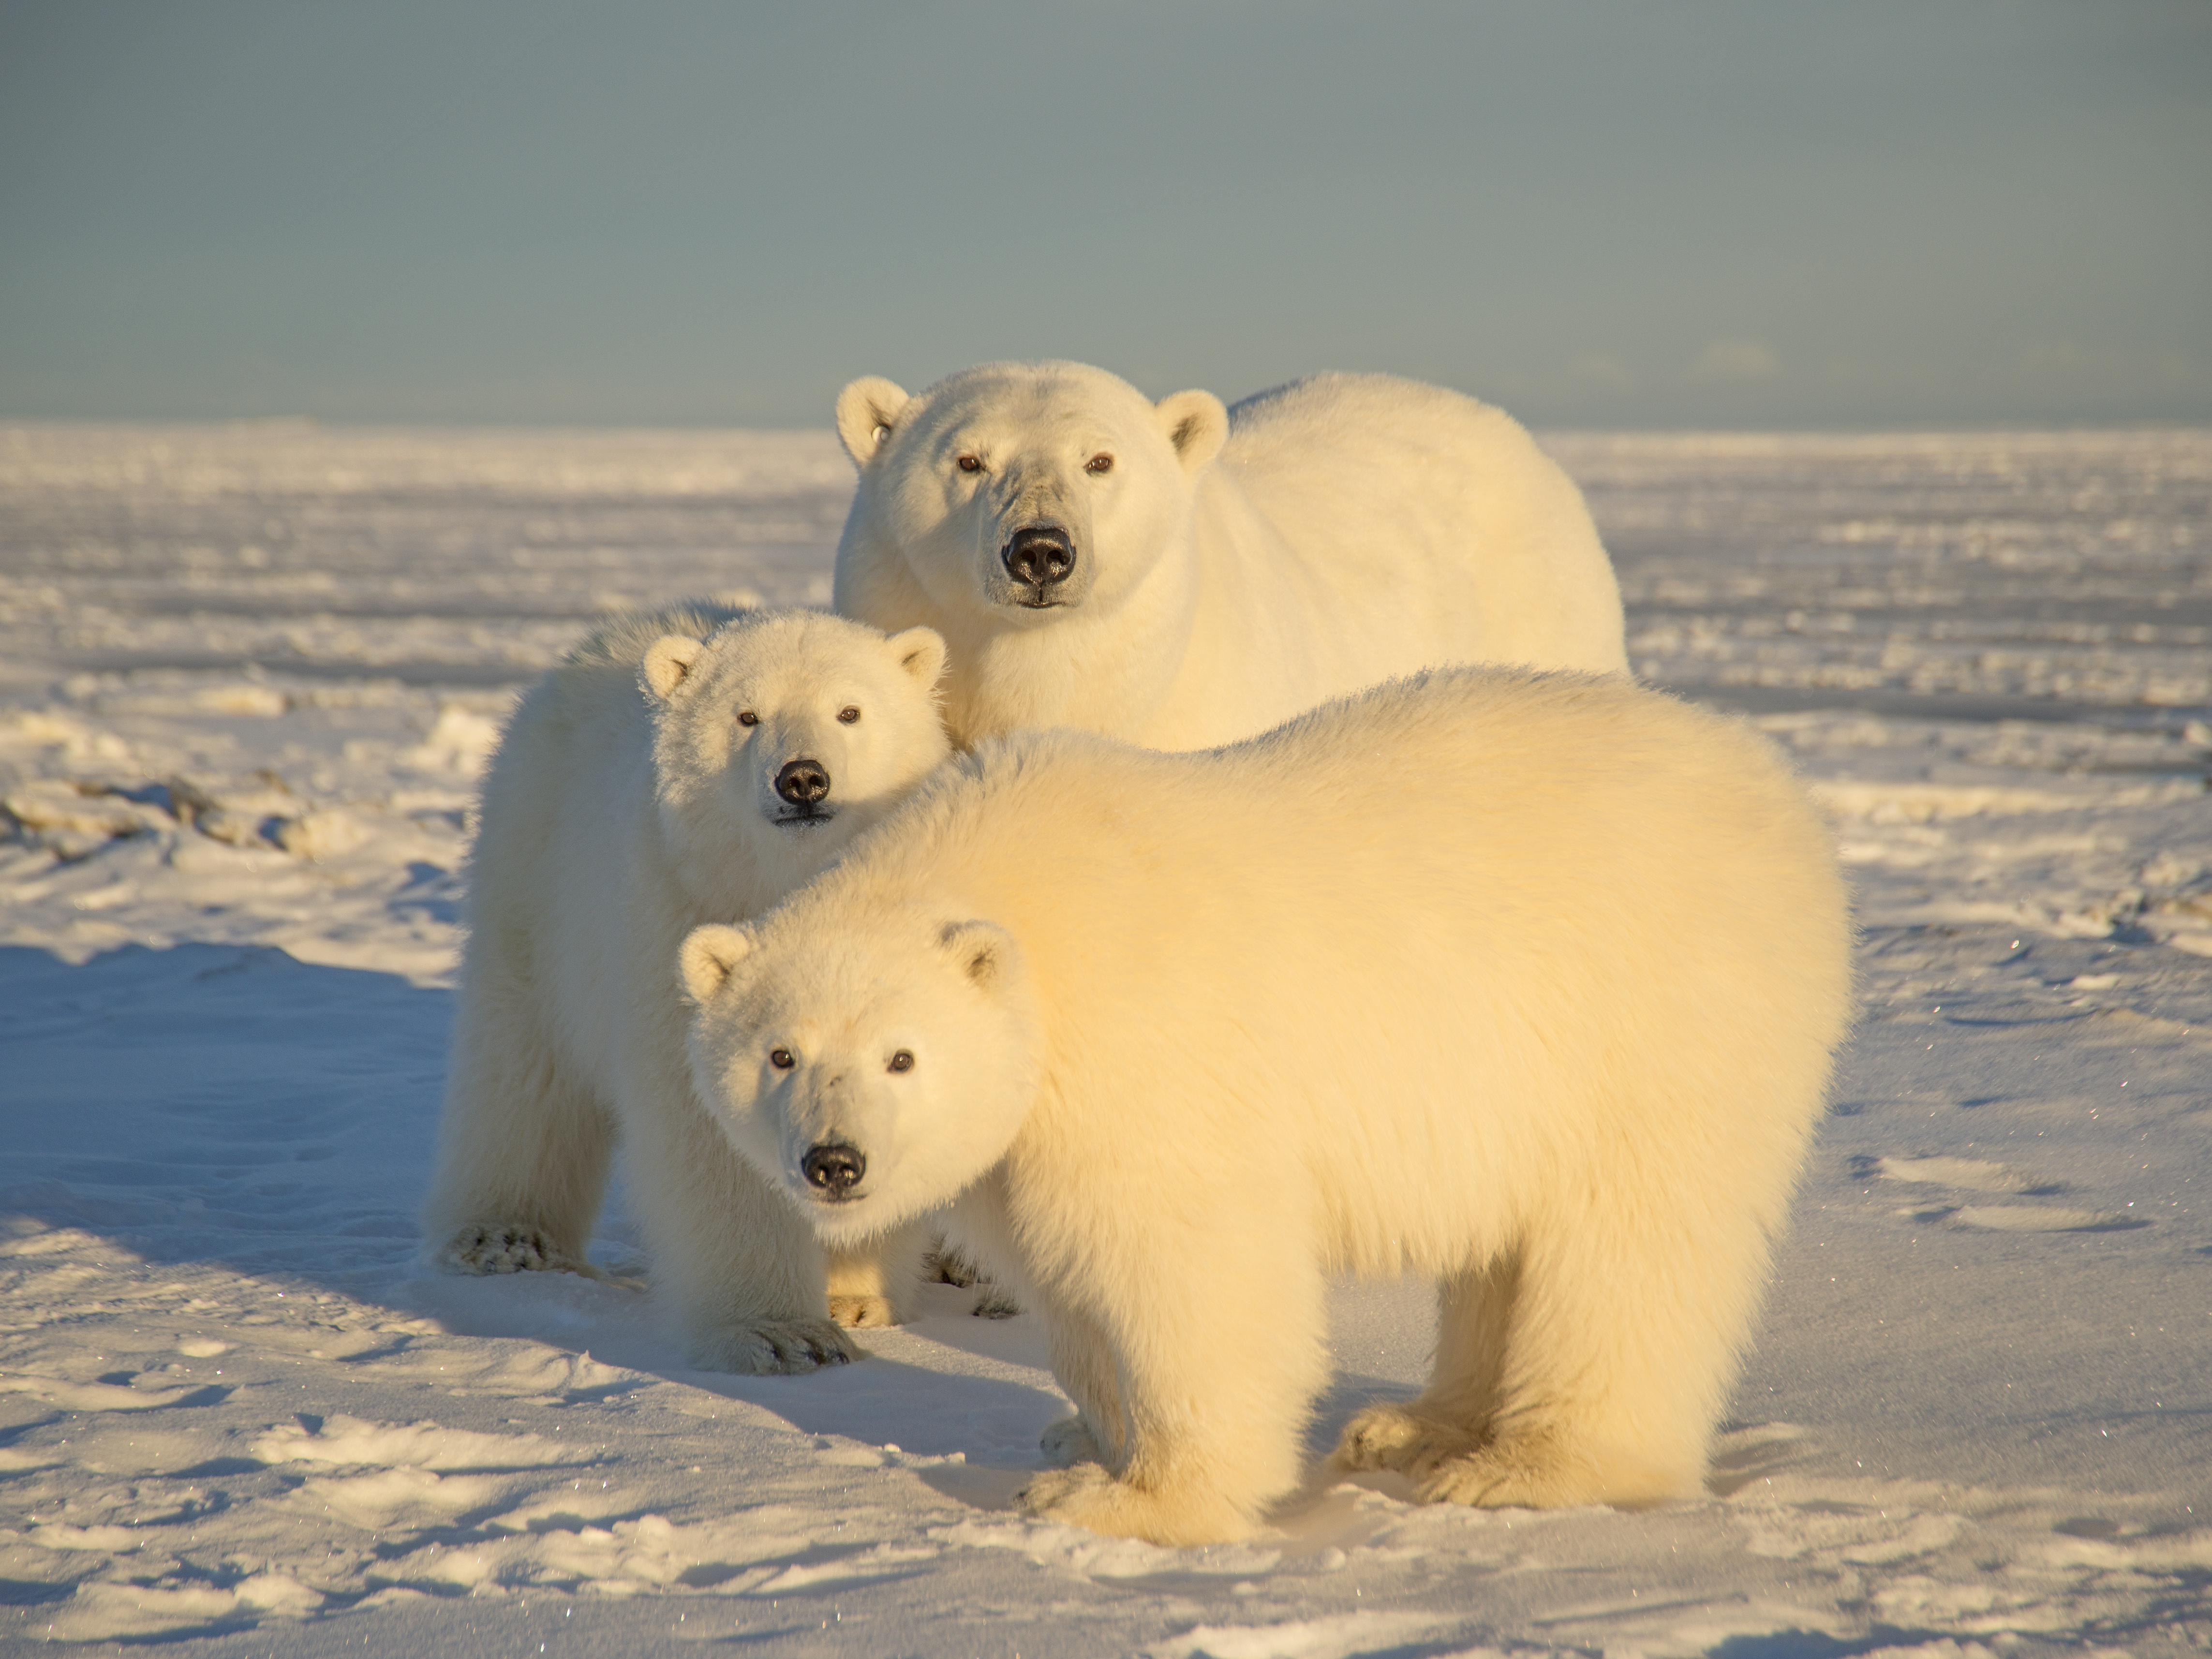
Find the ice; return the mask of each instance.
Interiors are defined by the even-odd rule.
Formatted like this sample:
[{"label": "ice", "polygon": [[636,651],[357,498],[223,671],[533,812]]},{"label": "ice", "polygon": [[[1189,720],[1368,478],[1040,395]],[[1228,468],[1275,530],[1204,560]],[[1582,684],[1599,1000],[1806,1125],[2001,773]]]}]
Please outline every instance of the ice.
[{"label": "ice", "polygon": [[[1389,1477],[1309,1488],[1248,1544],[1175,1551],[1027,1521],[1011,1504],[1064,1402],[1032,1320],[969,1318],[972,1293],[932,1286],[916,1324],[867,1334],[870,1359],[814,1377],[742,1379],[689,1370],[625,1280],[646,1269],[619,1196],[593,1249],[608,1277],[442,1278],[420,1267],[412,1224],[436,1123],[473,789],[516,691],[608,606],[708,592],[819,604],[851,472],[829,434],[350,431],[296,426],[0,428],[0,1641],[194,1641],[193,1651],[638,1652],[725,1639],[800,1652],[1241,1655],[1717,1654],[1725,1659],[1984,1658],[2212,1649],[2212,433],[1560,437],[1549,443],[1586,488],[1621,570],[1638,672],[1752,719],[1790,750],[1832,816],[1859,896],[1863,1009],[1703,1500],[1640,1513],[1422,1510]],[[1425,1287],[1385,1283],[1334,1293],[1334,1378],[1310,1432],[1317,1453],[1353,1409],[1417,1388],[1431,1332]]]}]

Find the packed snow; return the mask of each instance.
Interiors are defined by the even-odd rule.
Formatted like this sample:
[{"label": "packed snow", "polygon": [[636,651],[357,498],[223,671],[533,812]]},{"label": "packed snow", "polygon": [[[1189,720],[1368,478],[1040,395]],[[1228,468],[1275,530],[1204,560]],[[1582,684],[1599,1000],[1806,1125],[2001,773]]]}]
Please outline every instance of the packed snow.
[{"label": "packed snow", "polygon": [[[414,1229],[441,1091],[472,789],[515,691],[607,609],[702,593],[822,604],[851,473],[828,434],[353,431],[284,425],[0,427],[0,1643],[184,1642],[196,1652],[637,1653],[717,1640],[779,1653],[1213,1656],[1217,1659],[1565,1652],[1771,1659],[2204,1651],[2212,1633],[2212,432],[1865,436],[1559,435],[1548,446],[1585,487],[1620,570],[1639,673],[1749,717],[1790,750],[1830,812],[1858,891],[1863,1006],[1703,1500],[1637,1513],[1419,1508],[1389,1476],[1312,1486],[1249,1544],[1183,1551],[1105,1539],[1024,1518],[1010,1503],[1062,1401],[1032,1320],[970,1318],[971,1293],[932,1286],[918,1323],[866,1336],[871,1358],[813,1376],[750,1380],[689,1370],[646,1316],[635,1236],[617,1198],[594,1252],[611,1276],[440,1277],[420,1266]],[[1359,1403],[1414,1391],[1431,1334],[1425,1286],[1344,1285],[1333,1304],[1337,1375],[1311,1431],[1317,1454]]]}]

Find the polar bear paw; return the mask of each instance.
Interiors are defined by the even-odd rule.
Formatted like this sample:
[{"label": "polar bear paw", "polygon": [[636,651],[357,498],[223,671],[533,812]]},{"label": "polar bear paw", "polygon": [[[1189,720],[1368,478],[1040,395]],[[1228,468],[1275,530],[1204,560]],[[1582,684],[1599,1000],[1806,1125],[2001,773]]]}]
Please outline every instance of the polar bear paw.
[{"label": "polar bear paw", "polygon": [[1702,1491],[1702,1459],[1678,1467],[1667,1458],[1620,1447],[1603,1450],[1556,1433],[1503,1438],[1462,1455],[1445,1458],[1413,1471],[1418,1497],[1425,1503],[1450,1502],[1484,1507],[1561,1508],[1602,1504],[1634,1509],[1697,1494]]},{"label": "polar bear paw", "polygon": [[824,1319],[753,1320],[727,1326],[690,1343],[690,1362],[700,1369],[757,1376],[805,1373],[862,1357],[863,1352],[833,1321]]},{"label": "polar bear paw", "polygon": [[1018,1316],[1021,1311],[1019,1304],[1010,1294],[987,1279],[978,1281],[975,1299],[970,1310],[971,1316],[993,1320],[1002,1320]]},{"label": "polar bear paw", "polygon": [[975,1288],[977,1295],[970,1310],[972,1316],[995,1320],[1016,1316],[1021,1310],[1018,1303],[956,1248],[940,1240],[925,1256],[923,1267],[924,1282],[948,1284],[961,1288]]},{"label": "polar bear paw", "polygon": [[1035,1475],[1017,1495],[1016,1503],[1032,1516],[1112,1536],[1137,1538],[1169,1547],[1228,1541],[1251,1535],[1252,1522],[1220,1493],[1184,1486],[1165,1491],[1147,1490],[1112,1476],[1102,1465],[1088,1462]]},{"label": "polar bear paw", "polygon": [[1479,1443],[1474,1436],[1395,1406],[1376,1406],[1355,1414],[1344,1430],[1330,1462],[1340,1471],[1391,1470],[1416,1475],[1447,1460],[1465,1455]]},{"label": "polar bear paw", "polygon": [[1051,1424],[1041,1435],[1040,1448],[1054,1468],[1063,1469],[1083,1463],[1103,1464],[1102,1452],[1091,1431],[1079,1415],[1073,1415]]},{"label": "polar bear paw", "polygon": [[846,1329],[883,1328],[899,1323],[892,1304],[887,1297],[876,1294],[833,1294],[828,1297],[831,1318],[839,1326]]},{"label": "polar bear paw", "polygon": [[466,1273],[486,1275],[531,1271],[565,1271],[592,1278],[602,1276],[589,1262],[562,1249],[540,1227],[472,1224],[456,1231],[436,1255],[440,1262]]}]

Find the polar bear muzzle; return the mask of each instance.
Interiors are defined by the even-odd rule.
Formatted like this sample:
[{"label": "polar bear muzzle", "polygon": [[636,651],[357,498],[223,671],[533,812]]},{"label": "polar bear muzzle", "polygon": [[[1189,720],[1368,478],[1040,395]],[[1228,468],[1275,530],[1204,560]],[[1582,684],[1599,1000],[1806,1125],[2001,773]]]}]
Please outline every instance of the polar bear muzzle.
[{"label": "polar bear muzzle", "polygon": [[831,1202],[848,1201],[866,1174],[866,1157],[858,1148],[844,1141],[827,1141],[812,1146],[801,1160],[801,1171],[811,1187]]},{"label": "polar bear muzzle", "polygon": [[1000,561],[1016,585],[1015,602],[1024,607],[1042,609],[1064,603],[1064,586],[1078,563],[1076,549],[1069,533],[1057,524],[1031,524],[1016,530],[1000,550]]},{"label": "polar bear muzzle", "polygon": [[774,786],[776,795],[794,810],[788,813],[779,813],[775,820],[780,825],[826,823],[835,813],[822,804],[830,793],[832,781],[827,769],[815,758],[802,757],[789,761],[778,771]]}]

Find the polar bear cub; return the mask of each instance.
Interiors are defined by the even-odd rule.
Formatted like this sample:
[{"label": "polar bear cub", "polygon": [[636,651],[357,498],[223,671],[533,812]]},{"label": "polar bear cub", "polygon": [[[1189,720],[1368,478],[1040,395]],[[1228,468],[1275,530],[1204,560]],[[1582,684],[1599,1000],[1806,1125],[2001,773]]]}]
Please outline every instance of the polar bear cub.
[{"label": "polar bear cub", "polygon": [[656,1288],[697,1364],[743,1372],[804,1370],[854,1353],[830,1316],[850,1326],[892,1322],[915,1275],[922,1234],[889,1234],[825,1259],[797,1214],[737,1157],[692,1093],[672,962],[685,932],[705,921],[754,916],[829,863],[948,753],[933,691],[945,658],[941,639],[926,628],[892,635],[820,612],[755,613],[692,606],[624,618],[602,629],[527,694],[509,724],[484,786],[467,910],[468,929],[437,1173],[424,1214],[428,1248],[448,1266],[479,1273],[550,1267],[590,1273],[585,1255],[618,1134],[626,1146]]},{"label": "polar bear cub", "polygon": [[1019,727],[1068,725],[1164,750],[1195,749],[1256,734],[1327,699],[1431,665],[1474,661],[1613,672],[1626,669],[1621,605],[1612,568],[1577,488],[1508,415],[1454,392],[1383,375],[1323,374],[1257,395],[1230,409],[1202,390],[1151,401],[1111,373],[1073,362],[1013,363],[974,367],[914,394],[877,377],[854,381],[836,400],[836,428],[860,473],[836,565],[835,608],[885,629],[928,624],[949,641],[947,720],[960,744]]},{"label": "polar bear cub", "polygon": [[1237,1537],[1299,1480],[1301,1425],[1326,1376],[1325,1276],[1425,1273],[1440,1287],[1435,1374],[1418,1400],[1367,1411],[1344,1432],[1338,1466],[1402,1470],[1424,1498],[1503,1506],[1645,1502],[1696,1492],[1851,1002],[1846,900],[1821,818],[1772,749],[1747,727],[1614,678],[1460,668],[1373,689],[1237,747],[1170,756],[1066,732],[1016,734],[953,762],[853,855],[750,927],[702,927],[682,945],[697,1085],[732,1142],[834,1247],[852,1248],[945,1205],[949,1231],[1046,1321],[1055,1374],[1080,1411],[1047,1437],[1075,1466],[1032,1479],[1024,1502],[1048,1517],[1173,1545]]}]

